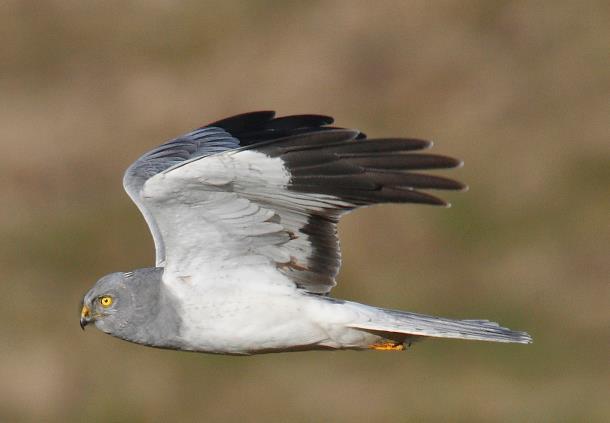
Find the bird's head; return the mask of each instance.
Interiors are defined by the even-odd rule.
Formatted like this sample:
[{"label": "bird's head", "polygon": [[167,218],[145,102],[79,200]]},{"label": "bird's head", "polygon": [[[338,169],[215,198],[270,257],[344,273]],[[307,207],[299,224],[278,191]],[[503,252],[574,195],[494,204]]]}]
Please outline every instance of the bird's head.
[{"label": "bird's head", "polygon": [[172,295],[166,292],[161,295],[162,268],[145,268],[126,273],[113,273],[100,278],[83,298],[80,319],[80,324],[83,329],[90,323],[94,323],[99,330],[119,338],[133,342],[160,347],[175,347],[179,345],[178,339],[180,322],[179,313],[179,305]]},{"label": "bird's head", "polygon": [[97,328],[104,332],[111,334],[116,334],[128,322],[132,319],[132,315],[134,308],[134,291],[137,284],[130,282],[131,274],[126,274],[121,272],[117,272],[105,276],[98,280],[94,286],[88,291],[83,300],[80,317],[80,324],[83,329],[90,323],[94,323]]}]

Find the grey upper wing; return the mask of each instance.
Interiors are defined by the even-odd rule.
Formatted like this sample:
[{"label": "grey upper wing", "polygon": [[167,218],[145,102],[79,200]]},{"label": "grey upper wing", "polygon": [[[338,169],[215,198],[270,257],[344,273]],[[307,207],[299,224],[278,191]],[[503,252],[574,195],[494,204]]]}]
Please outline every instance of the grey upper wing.
[{"label": "grey upper wing", "polygon": [[150,229],[155,244],[156,256],[156,265],[162,267],[165,262],[165,246],[156,220],[142,201],[140,194],[146,181],[153,176],[182,162],[195,158],[209,155],[239,147],[239,141],[220,127],[203,127],[168,142],[148,152],[139,158],[126,170],[123,180],[124,188],[144,217]]}]

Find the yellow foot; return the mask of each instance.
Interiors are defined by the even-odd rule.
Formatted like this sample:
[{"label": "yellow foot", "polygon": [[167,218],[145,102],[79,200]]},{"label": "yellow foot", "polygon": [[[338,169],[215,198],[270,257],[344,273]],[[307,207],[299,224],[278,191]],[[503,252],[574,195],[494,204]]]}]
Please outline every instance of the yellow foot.
[{"label": "yellow foot", "polygon": [[403,344],[394,342],[392,341],[385,341],[378,343],[369,345],[368,348],[380,351],[401,351],[405,349],[405,347]]}]

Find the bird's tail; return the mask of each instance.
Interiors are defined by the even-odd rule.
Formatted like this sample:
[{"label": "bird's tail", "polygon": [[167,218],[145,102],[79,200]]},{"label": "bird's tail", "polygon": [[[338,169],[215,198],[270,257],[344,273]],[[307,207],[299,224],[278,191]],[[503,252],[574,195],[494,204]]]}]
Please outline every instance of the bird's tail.
[{"label": "bird's tail", "polygon": [[405,343],[427,337],[446,338],[527,344],[532,342],[531,336],[525,332],[511,330],[501,326],[497,323],[484,320],[455,320],[389,309],[374,308],[375,312],[371,314],[369,321],[349,324],[348,327],[362,330],[379,335],[383,338]]}]

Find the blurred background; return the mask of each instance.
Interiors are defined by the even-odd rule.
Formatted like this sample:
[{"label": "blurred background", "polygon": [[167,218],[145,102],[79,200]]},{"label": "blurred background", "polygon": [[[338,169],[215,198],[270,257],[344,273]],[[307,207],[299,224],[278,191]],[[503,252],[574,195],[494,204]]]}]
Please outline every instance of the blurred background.
[{"label": "blurred background", "polygon": [[[0,238],[2,301],[0,312],[0,421],[435,421],[610,421],[609,387],[610,271],[610,157],[608,123],[610,112],[610,8],[606,1],[384,1],[380,2],[182,1],[161,0],[87,2],[50,0],[43,2],[4,0],[0,5],[0,118],[2,153],[0,157]],[[81,296],[105,273],[149,266],[154,262],[153,243],[142,218],[122,190],[122,171],[143,152],[179,134],[230,114],[273,108],[281,114],[318,113],[333,115],[341,126],[356,127],[374,136],[410,136],[435,140],[434,152],[460,157],[466,165],[450,174],[470,185],[470,192],[445,194],[454,206],[450,209],[411,205],[371,208],[348,216],[340,225],[345,263],[334,296],[390,307],[456,318],[487,318],[531,333],[536,341],[528,346],[441,340],[419,343],[406,353],[356,352],[307,352],[239,358],[155,350],[117,340],[92,329],[82,333],[77,323]]]}]

